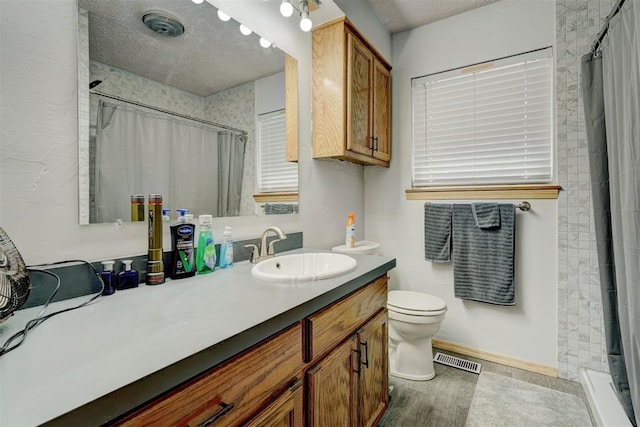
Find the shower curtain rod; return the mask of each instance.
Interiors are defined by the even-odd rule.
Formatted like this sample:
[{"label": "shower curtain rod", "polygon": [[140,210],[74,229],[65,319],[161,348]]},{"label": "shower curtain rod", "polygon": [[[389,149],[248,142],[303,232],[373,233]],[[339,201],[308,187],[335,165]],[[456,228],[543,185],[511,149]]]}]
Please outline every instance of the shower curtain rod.
[{"label": "shower curtain rod", "polygon": [[593,43],[590,50],[591,54],[597,55],[597,51],[601,45],[602,42],[608,31],[610,21],[620,10],[622,6],[626,0],[618,0],[617,4],[614,7],[610,13],[605,19],[605,22],[602,28],[598,34],[596,39]]},{"label": "shower curtain rod", "polygon": [[174,116],[204,124],[238,133],[245,137],[247,136],[248,132],[244,130],[225,125],[220,124],[213,122],[178,113],[163,109],[124,98],[96,91],[90,90],[90,93],[99,96],[116,100],[122,102],[145,108],[160,112],[166,114]]}]

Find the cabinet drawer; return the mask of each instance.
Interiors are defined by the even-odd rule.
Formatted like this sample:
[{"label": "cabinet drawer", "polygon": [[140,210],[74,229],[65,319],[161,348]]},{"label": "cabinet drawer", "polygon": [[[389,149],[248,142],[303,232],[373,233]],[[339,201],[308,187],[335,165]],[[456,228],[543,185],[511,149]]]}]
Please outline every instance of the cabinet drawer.
[{"label": "cabinet drawer", "polygon": [[367,320],[382,308],[386,307],[387,295],[387,279],[386,275],[375,280],[369,284],[328,307],[312,315],[305,319],[305,339],[307,343],[306,348],[308,352],[305,356],[306,361],[314,360],[352,334]]},{"label": "cabinet drawer", "polygon": [[295,378],[302,366],[302,339],[301,325],[298,323],[255,347],[244,352],[197,379],[173,391],[123,420],[120,425],[130,426],[161,425],[190,426],[209,425],[222,426],[238,424],[256,411],[279,391]]}]

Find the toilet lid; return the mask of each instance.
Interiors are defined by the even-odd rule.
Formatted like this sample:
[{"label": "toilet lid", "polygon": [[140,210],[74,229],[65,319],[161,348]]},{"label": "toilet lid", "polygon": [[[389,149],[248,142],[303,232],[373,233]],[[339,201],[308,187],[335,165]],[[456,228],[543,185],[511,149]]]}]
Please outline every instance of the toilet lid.
[{"label": "toilet lid", "polygon": [[396,309],[404,311],[413,312],[417,314],[421,312],[434,312],[441,311],[446,309],[446,304],[444,300],[438,297],[424,293],[411,291],[394,290],[389,292],[387,304],[390,309]]}]

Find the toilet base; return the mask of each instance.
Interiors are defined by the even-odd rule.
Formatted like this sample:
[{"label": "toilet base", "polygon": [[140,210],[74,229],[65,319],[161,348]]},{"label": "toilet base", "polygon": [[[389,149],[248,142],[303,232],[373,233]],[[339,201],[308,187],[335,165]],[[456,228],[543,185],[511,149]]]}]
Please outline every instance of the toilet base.
[{"label": "toilet base", "polygon": [[426,381],[435,378],[435,371],[432,352],[431,337],[417,339],[411,342],[403,341],[399,342],[390,338],[389,353],[389,371],[391,376],[416,381]]},{"label": "toilet base", "polygon": [[396,377],[409,380],[418,381],[425,381],[433,379],[435,376],[435,371],[430,374],[419,375],[415,375],[404,373],[398,372],[391,370],[390,371],[390,375]]}]

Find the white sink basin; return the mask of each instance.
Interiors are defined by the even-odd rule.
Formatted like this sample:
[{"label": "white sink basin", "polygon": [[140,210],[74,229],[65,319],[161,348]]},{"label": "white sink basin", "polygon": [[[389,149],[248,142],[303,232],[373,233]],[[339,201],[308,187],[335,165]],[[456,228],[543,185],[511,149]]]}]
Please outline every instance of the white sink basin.
[{"label": "white sink basin", "polygon": [[357,264],[355,259],[347,255],[331,253],[304,253],[278,256],[262,261],[254,266],[251,271],[252,275],[256,278],[269,281],[284,283],[293,283],[311,281],[337,277],[352,271],[356,268]]}]

